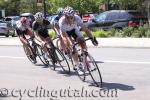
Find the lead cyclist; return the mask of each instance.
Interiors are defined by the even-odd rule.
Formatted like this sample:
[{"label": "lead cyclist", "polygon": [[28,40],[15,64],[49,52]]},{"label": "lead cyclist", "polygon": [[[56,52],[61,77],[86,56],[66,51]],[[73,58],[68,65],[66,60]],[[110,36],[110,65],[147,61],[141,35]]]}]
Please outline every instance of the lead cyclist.
[{"label": "lead cyclist", "polygon": [[[73,8],[69,6],[67,6],[66,8],[65,6],[64,12],[64,16],[62,16],[59,20],[59,22],[60,32],[66,46],[64,47],[68,48],[73,49],[69,47],[72,47],[70,46],[74,44],[74,41],[79,42],[82,50],[87,50],[87,48],[86,44],[84,40],[84,38],[80,31],[80,28],[78,27],[82,27],[81,28],[87,35],[91,40],[94,46],[97,46],[98,44],[98,40],[97,42],[96,38],[94,38],[90,31],[84,24],[81,18],[77,15],[75,15],[75,12]],[[72,55],[75,65],[73,69],[76,70],[80,69],[79,66],[80,68],[79,59],[78,61],[78,56],[77,52],[74,52]]]}]

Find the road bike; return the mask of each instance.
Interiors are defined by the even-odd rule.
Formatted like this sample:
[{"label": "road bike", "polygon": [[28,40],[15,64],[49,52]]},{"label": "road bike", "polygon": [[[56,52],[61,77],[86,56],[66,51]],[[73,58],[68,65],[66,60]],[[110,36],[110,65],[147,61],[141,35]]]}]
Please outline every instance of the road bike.
[{"label": "road bike", "polygon": [[[77,51],[80,66],[79,69],[80,70],[74,70],[78,73],[77,74],[82,81],[87,81],[85,80],[91,81],[91,78],[93,82],[91,82],[95,84],[94,85],[101,87],[102,87],[102,78],[99,67],[95,60],[87,50],[82,50],[80,47],[78,42],[74,44],[73,47],[73,51],[74,49],[76,53]],[[85,42],[91,39],[89,38],[84,40],[86,41]],[[83,73],[84,74],[80,74],[79,71],[82,71]],[[90,78],[88,77],[89,75],[90,77]]]},{"label": "road bike", "polygon": [[[47,43],[44,45],[45,46],[41,48],[41,52],[43,53],[43,57],[46,63],[48,60],[48,63],[51,69],[52,68],[54,71],[56,68],[57,67],[61,67],[62,68],[64,72],[69,74],[70,72],[70,67],[68,62],[66,58],[63,54],[58,48],[54,46],[53,42],[49,42],[51,43]],[[47,52],[48,53],[44,52],[44,48],[45,48],[49,51]]]}]

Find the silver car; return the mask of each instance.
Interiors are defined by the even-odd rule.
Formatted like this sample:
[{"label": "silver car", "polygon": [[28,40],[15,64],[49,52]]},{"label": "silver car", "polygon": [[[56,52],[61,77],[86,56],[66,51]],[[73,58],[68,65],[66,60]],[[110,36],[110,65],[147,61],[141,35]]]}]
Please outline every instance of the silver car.
[{"label": "silver car", "polygon": [[14,29],[13,31],[11,31],[13,30],[8,27],[8,23],[4,21],[0,21],[0,35],[5,35],[3,36],[9,37],[11,35],[13,38],[15,35]]}]

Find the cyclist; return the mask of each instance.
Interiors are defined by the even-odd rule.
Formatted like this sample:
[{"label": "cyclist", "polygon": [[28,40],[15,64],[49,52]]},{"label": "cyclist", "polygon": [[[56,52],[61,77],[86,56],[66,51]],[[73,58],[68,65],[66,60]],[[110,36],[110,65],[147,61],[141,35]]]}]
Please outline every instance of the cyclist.
[{"label": "cyclist", "polygon": [[30,55],[29,48],[27,41],[26,40],[28,35],[30,38],[34,38],[34,33],[33,35],[32,31],[30,27],[30,24],[27,18],[25,17],[21,17],[16,23],[16,31],[18,35],[20,40],[27,50],[29,54],[27,55],[32,56],[30,58],[34,59],[34,57],[32,55],[31,53]]},{"label": "cyclist", "polygon": [[58,37],[60,41],[60,46],[61,50],[64,50],[63,45],[64,47],[64,43],[61,37],[60,32],[59,23],[58,25],[59,20],[63,15],[63,8],[59,8],[57,12],[57,15],[52,19],[51,24],[52,28],[54,31],[56,35],[56,37]]},{"label": "cyclist", "polygon": [[[83,23],[82,19],[77,15],[75,15],[75,13],[72,7],[67,6],[64,10],[64,16],[61,17],[59,21],[59,25],[61,33],[62,36],[64,41],[66,42],[64,43],[68,46],[66,47],[70,47],[71,44],[74,44],[74,41],[79,42],[82,49],[83,50],[87,50],[87,47],[85,42],[84,39],[83,35],[80,32],[80,31],[79,27],[83,28],[82,29],[87,35],[91,40],[94,45],[97,46],[98,44],[97,40],[95,40],[97,39],[93,37],[90,31]],[[79,69],[80,63],[79,65],[78,59],[78,55],[75,51],[73,54],[73,56],[72,54],[75,64],[74,70],[75,70]]]},{"label": "cyclist", "polygon": [[46,47],[43,45],[48,44],[50,45],[48,46],[53,46],[52,40],[51,39],[48,33],[48,29],[47,28],[49,27],[50,23],[48,20],[44,19],[44,17],[43,13],[39,12],[37,12],[34,17],[35,17],[35,20],[32,24],[32,28],[34,32],[35,37],[36,39],[34,40],[39,40],[34,42],[36,42],[42,46],[43,48],[44,46],[44,51],[48,56],[48,51]]}]

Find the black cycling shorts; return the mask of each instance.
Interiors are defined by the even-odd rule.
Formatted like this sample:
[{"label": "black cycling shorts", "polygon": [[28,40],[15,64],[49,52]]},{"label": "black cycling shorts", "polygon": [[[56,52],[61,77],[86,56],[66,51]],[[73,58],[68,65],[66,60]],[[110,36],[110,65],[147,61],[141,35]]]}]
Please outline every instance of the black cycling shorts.
[{"label": "black cycling shorts", "polygon": [[66,32],[69,37],[73,37],[76,42],[77,37],[78,37],[75,31],[75,29],[74,29],[70,31],[68,31]]},{"label": "black cycling shorts", "polygon": [[38,30],[38,34],[44,38],[50,37],[49,36],[48,31],[45,27],[45,29],[40,29]]}]

